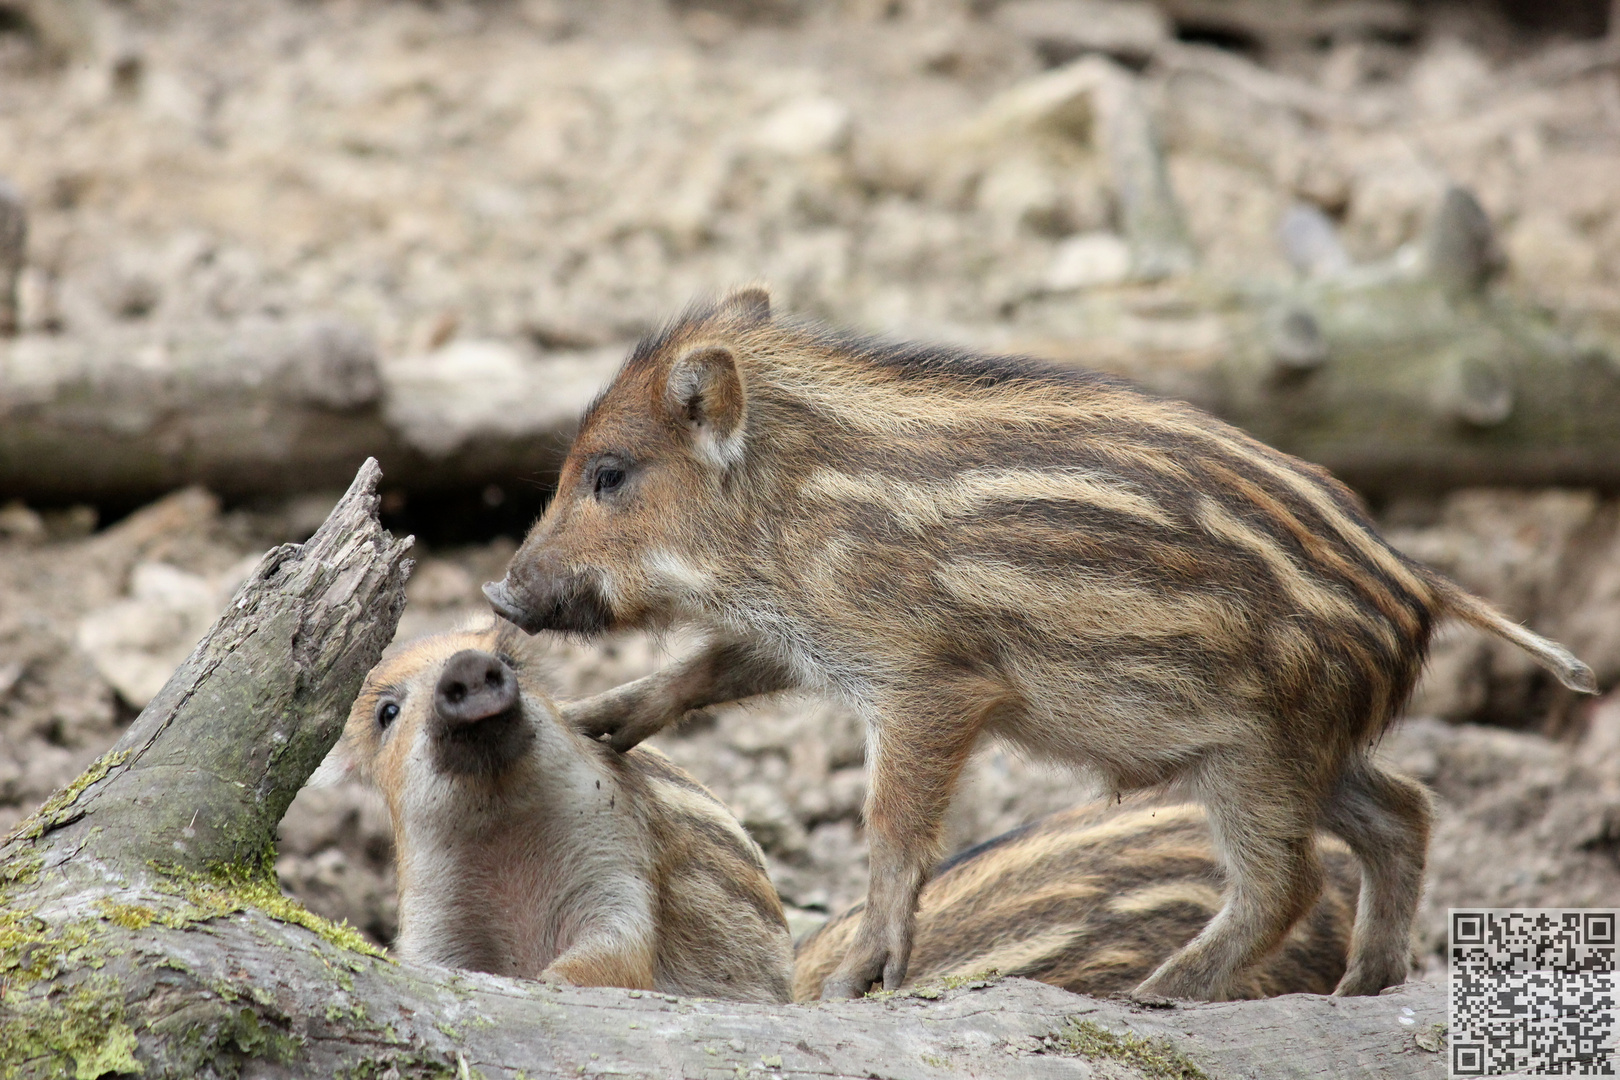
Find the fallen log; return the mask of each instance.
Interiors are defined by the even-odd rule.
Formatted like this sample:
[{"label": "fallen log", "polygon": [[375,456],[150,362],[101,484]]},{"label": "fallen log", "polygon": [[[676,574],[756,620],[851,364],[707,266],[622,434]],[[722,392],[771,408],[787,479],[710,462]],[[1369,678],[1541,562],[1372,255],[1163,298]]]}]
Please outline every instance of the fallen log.
[{"label": "fallen log", "polygon": [[227,498],[340,489],[365,457],[378,458],[393,484],[411,490],[462,489],[547,474],[559,463],[578,414],[623,356],[618,349],[555,353],[540,358],[500,343],[460,342],[425,356],[383,361],[365,331],[339,319],[310,317],[169,330],[122,330],[92,339],[33,334],[0,341],[0,494],[56,504],[73,500],[135,504],[180,486],[200,484]]},{"label": "fallen log", "polygon": [[1058,336],[1008,335],[987,339],[992,346],[1118,374],[1157,393],[1190,401],[1241,427],[1266,443],[1324,466],[1368,497],[1433,492],[1473,486],[1565,486],[1620,490],[1620,349],[1602,338],[1569,334],[1547,313],[1532,312],[1482,290],[1459,293],[1428,276],[1350,276],[1318,281],[1254,283],[1244,287],[1194,277],[1143,290],[1120,290],[1074,298],[1064,320],[1081,329]]},{"label": "fallen log", "polygon": [[0,1072],[7,1077],[197,1076],[536,1077],[618,1076],[1015,1077],[1442,1077],[1443,993],[1420,983],[1375,999],[1296,997],[1259,1002],[1161,1007],[1078,997],[1042,984],[990,978],[857,1001],[805,1006],[752,1006],[621,990],[569,988],[398,964],[349,930],[314,917],[278,892],[272,868],[274,830],[287,804],[334,740],[362,676],[393,632],[402,607],[409,543],[388,537],[376,520],[378,468],[370,462],[310,542],[269,552],[205,639],[112,750],[0,843]]},{"label": "fallen log", "polygon": [[[971,334],[971,344],[1115,372],[1157,393],[1190,400],[1280,448],[1321,464],[1368,495],[1486,485],[1577,486],[1620,491],[1620,348],[1602,338],[1569,333],[1551,315],[1523,308],[1486,290],[1454,290],[1435,276],[1350,274],[1326,279],[1238,284],[1196,275],[1033,301],[1059,313],[1041,321],[1069,328],[1049,334],[989,330]],[[190,483],[231,498],[338,488],[366,456],[383,462],[391,486],[415,492],[471,491],[554,475],[581,409],[615,369],[624,352],[613,348],[531,357],[500,343],[462,342],[426,356],[383,362],[360,331],[329,320],[311,319],[201,333],[158,351],[129,338],[114,344],[25,337],[0,341],[0,496],[56,504],[77,500],[132,505]]]}]

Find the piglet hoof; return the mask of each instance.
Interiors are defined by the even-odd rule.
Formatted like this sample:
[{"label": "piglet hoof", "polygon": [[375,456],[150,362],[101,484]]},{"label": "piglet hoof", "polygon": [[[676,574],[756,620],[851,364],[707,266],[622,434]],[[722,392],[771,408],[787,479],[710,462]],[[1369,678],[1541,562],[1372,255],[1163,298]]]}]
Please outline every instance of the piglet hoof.
[{"label": "piglet hoof", "polygon": [[627,752],[665,727],[663,723],[640,723],[633,721],[618,726],[606,735],[605,741],[615,750],[621,753]]},{"label": "piglet hoof", "polygon": [[[841,966],[823,982],[821,993],[822,1000],[843,1000],[859,998],[866,995],[875,981],[884,976],[888,958],[885,952],[865,957],[849,956]],[[885,985],[885,989],[898,989],[899,982],[891,986]]]},{"label": "piglet hoof", "polygon": [[1354,965],[1345,974],[1333,992],[1335,996],[1376,996],[1386,988],[1397,987],[1405,981],[1406,973],[1405,964],[1380,966],[1374,965]]},{"label": "piglet hoof", "polygon": [[1173,1004],[1179,1001],[1212,1001],[1221,999],[1204,989],[1195,988],[1193,979],[1178,971],[1169,969],[1167,964],[1126,994],[1130,1001],[1149,1007],[1164,1007],[1160,1002]]},{"label": "piglet hoof", "polygon": [[558,703],[558,710],[566,726],[578,733],[592,740],[604,740],[617,733],[623,723],[620,719],[604,716],[597,710],[590,707],[590,701],[570,703]]},{"label": "piglet hoof", "polygon": [[872,985],[872,980],[868,979],[863,983],[859,983],[855,980],[840,978],[835,975],[824,982],[821,991],[821,1000],[848,1000],[864,997]]}]

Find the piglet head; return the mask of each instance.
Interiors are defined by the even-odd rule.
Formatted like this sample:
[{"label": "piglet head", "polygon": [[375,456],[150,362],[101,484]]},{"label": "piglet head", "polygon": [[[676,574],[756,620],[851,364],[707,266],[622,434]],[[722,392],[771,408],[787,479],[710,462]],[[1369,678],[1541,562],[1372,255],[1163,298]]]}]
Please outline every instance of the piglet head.
[{"label": "piglet head", "polygon": [[483,588],[496,613],[532,634],[544,630],[587,635],[618,629],[658,629],[701,607],[724,553],[715,545],[716,525],[734,510],[735,475],[746,465],[749,435],[744,357],[770,318],[768,294],[758,288],[741,290],[712,308],[689,314],[669,330],[643,342],[584,416],[560,474],[557,493],[510,563],[504,578]]}]

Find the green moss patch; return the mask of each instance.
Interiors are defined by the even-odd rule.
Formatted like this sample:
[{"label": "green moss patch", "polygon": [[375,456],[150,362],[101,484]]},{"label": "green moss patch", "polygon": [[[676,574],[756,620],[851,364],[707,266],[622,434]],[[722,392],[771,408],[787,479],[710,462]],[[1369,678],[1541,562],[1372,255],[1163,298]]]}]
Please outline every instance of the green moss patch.
[{"label": "green moss patch", "polygon": [[1160,1039],[1144,1039],[1132,1033],[1117,1035],[1092,1021],[1070,1019],[1062,1028],[1048,1036],[1047,1042],[1059,1052],[1093,1060],[1117,1062],[1137,1070],[1150,1080],[1211,1080],[1197,1064],[1167,1041]]},{"label": "green moss patch", "polygon": [[20,823],[5,839],[6,843],[19,838],[33,840],[74,819],[68,810],[88,787],[102,779],[114,768],[124,763],[132,752],[128,750],[109,751],[100,757],[76,779],[56,792],[34,813]]},{"label": "green moss patch", "polygon": [[[219,868],[202,875],[168,871],[154,877],[160,891],[131,902],[106,897],[95,902],[93,915],[54,924],[39,917],[34,908],[5,885],[30,882],[38,874],[38,858],[14,859],[0,865],[0,1080],[26,1075],[59,1075],[91,1080],[110,1073],[141,1074],[133,1018],[126,1018],[126,990],[109,974],[101,974],[109,959],[125,951],[118,931],[139,932],[155,926],[172,929],[254,908],[277,920],[303,927],[356,959],[386,956],[351,928],[320,918],[283,894],[268,871],[269,857],[250,867]],[[194,1016],[182,1041],[200,1061],[218,1054],[289,1060],[298,1053],[297,1040],[258,1014],[254,1006],[266,1006],[250,984],[211,987],[221,1000],[206,1023]],[[349,1010],[357,1021],[364,1015],[358,1004]]]},{"label": "green moss patch", "polygon": [[44,855],[32,846],[19,844],[0,864],[0,902],[8,892],[16,887],[29,885],[37,881],[44,862]]},{"label": "green moss patch", "polygon": [[[92,1080],[107,1073],[140,1073],[143,1067],[133,1056],[137,1038],[125,1018],[124,993],[115,978],[101,973],[109,957],[117,953],[105,939],[105,921],[94,916],[55,926],[38,917],[33,909],[0,897],[0,1077],[8,1079],[26,1072],[72,1076],[80,1080]],[[119,910],[118,917],[140,921],[141,914]]]},{"label": "green moss patch", "polygon": [[948,975],[941,978],[940,983],[944,988],[952,990],[965,988],[980,989],[1000,981],[1001,975],[997,969],[992,968],[973,973],[954,975]]},{"label": "green moss patch", "polygon": [[299,926],[314,933],[335,948],[387,960],[386,952],[373,944],[346,922],[335,923],[312,912],[282,892],[273,873],[273,848],[258,866],[232,865],[211,867],[207,874],[195,874],[171,869],[166,873],[180,885],[184,898],[192,906],[194,919],[220,917],[254,907],[278,921]]},{"label": "green moss patch", "polygon": [[144,905],[119,903],[105,898],[96,902],[96,907],[102,918],[126,929],[134,931],[142,930],[161,917],[161,913],[157,909]]},{"label": "green moss patch", "polygon": [[53,989],[49,994],[21,999],[9,992],[0,1011],[0,1075],[9,1080],[25,1073],[43,1073],[42,1064],[51,1072],[81,1080],[94,1080],[108,1073],[141,1074],[145,1069],[134,1056],[136,1036],[126,1021],[122,991],[113,979],[92,974],[72,985]]},{"label": "green moss patch", "polygon": [[55,929],[29,910],[9,907],[0,908],[0,985],[9,993],[0,996],[0,1005],[7,1001],[10,991],[22,990],[42,980],[54,979],[66,972],[87,966],[99,967],[103,962],[99,955],[86,955],[95,935],[93,920],[80,920]]}]

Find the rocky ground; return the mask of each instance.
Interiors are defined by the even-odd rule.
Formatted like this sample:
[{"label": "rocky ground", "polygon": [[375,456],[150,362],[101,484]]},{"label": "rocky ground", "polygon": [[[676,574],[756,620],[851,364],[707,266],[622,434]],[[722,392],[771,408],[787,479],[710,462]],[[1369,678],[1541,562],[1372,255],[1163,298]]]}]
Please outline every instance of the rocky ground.
[{"label": "rocky ground", "polygon": [[[17,315],[24,335],[72,337],[134,327],[160,353],[171,336],[321,314],[361,328],[400,371],[426,353],[476,372],[480,342],[538,357],[622,343],[700,294],[744,280],[770,280],[782,306],[889,333],[1000,342],[1072,336],[1085,295],[1136,275],[1121,199],[1084,113],[1010,137],[1006,118],[1041,73],[1084,55],[1105,55],[1138,75],[1198,259],[1232,281],[1294,274],[1275,236],[1290,207],[1312,206],[1337,227],[1345,263],[1400,262],[1451,183],[1471,186],[1500,230],[1499,289],[1575,325],[1620,326],[1620,50],[1519,32],[1480,5],[1369,4],[1268,6],[975,0],[382,2],[0,0],[0,172],[31,208]],[[1582,905],[1620,897],[1620,502],[1596,492],[1469,490],[1380,506],[1390,537],[1589,660],[1612,695],[1597,706],[1574,699],[1513,651],[1462,631],[1443,633],[1409,719],[1384,745],[1393,763],[1432,784],[1440,803],[1422,945],[1432,965],[1448,904]],[[110,744],[196,640],[265,547],[308,535],[330,504],[322,495],[226,507],[188,490],[99,529],[95,507],[0,507],[0,829],[9,826]],[[820,702],[791,701],[719,711],[658,743],[735,808],[769,853],[774,877],[802,925],[864,890],[862,735],[852,718]],[[305,793],[285,821],[279,871],[289,892],[385,942],[394,931],[389,841],[381,806],[357,789]],[[401,638],[485,615],[476,585],[498,575],[515,542],[475,523],[429,521]],[[988,747],[973,763],[949,823],[957,847],[1093,794],[1084,782]],[[648,671],[681,642],[555,646],[558,695],[586,694]],[[1115,339],[1165,351],[1201,349],[1209,326],[1190,312],[1123,327]]]},{"label": "rocky ground", "polygon": [[[745,280],[770,280],[784,305],[886,333],[1041,336],[1072,325],[1077,292],[1123,278],[1120,200],[1083,109],[1034,133],[1010,129],[1008,92],[1055,64],[1098,51],[1141,71],[1193,243],[1212,271],[1257,277],[1288,272],[1275,232],[1291,204],[1315,205],[1339,224],[1350,259],[1384,260],[1417,237],[1449,183],[1469,185],[1502,231],[1508,287],[1575,313],[1620,316],[1620,198],[1612,181],[1620,146],[1620,95],[1609,54],[1518,31],[1481,4],[1226,4],[997,0],[677,0],[448,0],[438,3],[157,0],[0,0],[0,168],[34,214],[20,298],[22,327],[79,335],[111,322],[171,330],[323,311],[354,320],[392,357],[463,337],[562,349],[631,338],[699,294]],[[1221,50],[1198,39],[1238,40],[1244,51]]]}]

